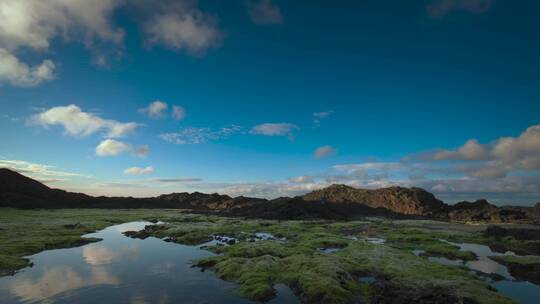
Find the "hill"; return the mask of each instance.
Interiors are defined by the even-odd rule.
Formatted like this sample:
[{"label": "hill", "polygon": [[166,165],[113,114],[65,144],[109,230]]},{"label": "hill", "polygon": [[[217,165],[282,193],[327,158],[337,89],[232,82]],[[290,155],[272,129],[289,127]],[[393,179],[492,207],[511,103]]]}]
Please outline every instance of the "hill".
[{"label": "hill", "polygon": [[271,200],[241,196],[232,197],[215,193],[207,194],[198,192],[190,193],[174,193],[146,198],[120,197],[97,197],[50,188],[39,182],[12,170],[0,168],[0,207],[27,208],[156,208],[187,209],[199,212],[208,212],[231,215],[279,219],[306,219],[310,218],[329,219],[350,219],[366,216],[376,216],[410,218],[430,218],[457,221],[510,222],[540,223],[540,204],[534,207],[497,207],[484,200],[473,202],[462,202],[452,206],[446,204],[424,189],[418,188],[392,187],[377,189],[358,189],[344,185],[334,185],[297,197],[283,197]]}]

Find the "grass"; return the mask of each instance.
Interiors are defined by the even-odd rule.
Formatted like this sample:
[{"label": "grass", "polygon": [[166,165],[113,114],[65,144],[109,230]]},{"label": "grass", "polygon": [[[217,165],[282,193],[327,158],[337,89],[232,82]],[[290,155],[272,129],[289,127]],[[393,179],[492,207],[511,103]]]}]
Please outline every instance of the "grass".
[{"label": "grass", "polygon": [[540,264],[540,257],[538,256],[521,256],[509,255],[505,255],[503,256],[496,256],[490,257],[491,259],[502,262],[506,264],[510,264],[529,265]]},{"label": "grass", "polygon": [[127,210],[99,210],[95,209],[85,210],[70,209],[62,210],[20,210],[5,208],[0,208],[0,275],[12,274],[19,269],[30,265],[30,261],[24,257],[46,250],[78,246],[100,240],[91,238],[81,238],[82,235],[99,230],[112,225],[125,222],[141,220],[150,220],[158,217],[166,217],[170,211],[140,210],[133,211]]},{"label": "grass", "polygon": [[[75,246],[96,240],[81,238],[82,235],[119,223],[140,220],[160,220],[166,222],[144,232],[152,236],[171,239],[175,242],[190,245],[203,245],[218,255],[193,262],[197,266],[213,270],[221,279],[238,283],[238,294],[253,300],[264,301],[274,298],[275,292],[273,285],[287,284],[303,302],[316,303],[347,303],[359,298],[367,300],[384,298],[386,290],[403,290],[409,293],[425,290],[438,290],[465,302],[469,300],[479,303],[515,303],[490,288],[486,283],[463,268],[432,263],[424,257],[417,257],[411,251],[416,249],[425,250],[426,254],[468,260],[476,258],[472,252],[464,252],[442,240],[488,244],[494,240],[484,237],[481,229],[472,229],[468,226],[426,221],[396,221],[372,219],[346,222],[319,221],[279,221],[233,218],[187,213],[175,210],[28,210],[0,209],[0,270],[3,275],[29,265],[24,256],[48,249]],[[235,237],[238,241],[231,245],[206,245],[216,235]],[[252,241],[253,235],[259,232],[269,233],[281,239]],[[374,244],[363,240],[364,237],[376,237],[386,239],[385,244]],[[368,284],[357,281],[360,276],[370,276],[376,278],[376,283]],[[510,240],[497,240],[507,245],[517,244],[526,248],[524,241]],[[338,248],[334,253],[323,253],[322,248]]]}]

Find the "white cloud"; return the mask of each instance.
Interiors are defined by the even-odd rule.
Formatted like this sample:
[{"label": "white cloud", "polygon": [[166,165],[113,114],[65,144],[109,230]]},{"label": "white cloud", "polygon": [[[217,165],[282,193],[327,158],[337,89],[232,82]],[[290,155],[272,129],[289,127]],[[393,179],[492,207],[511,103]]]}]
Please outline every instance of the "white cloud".
[{"label": "white cloud", "polygon": [[182,120],[185,118],[186,114],[186,113],[185,109],[181,106],[174,105],[172,109],[172,115],[175,120]]},{"label": "white cloud", "polygon": [[312,176],[306,175],[302,175],[304,176],[300,176],[289,179],[290,182],[297,183],[313,183],[314,180]]},{"label": "white cloud", "polygon": [[483,13],[487,11],[491,8],[492,4],[492,0],[433,0],[431,4],[426,7],[427,11],[430,16],[434,18],[440,18],[445,16],[455,11],[467,11],[473,13]]},{"label": "white cloud", "polygon": [[0,159],[0,168],[7,168],[25,175],[38,180],[44,183],[56,182],[61,181],[65,181],[75,177],[88,177],[78,173],[75,173],[59,170],[54,166],[43,164],[34,163],[25,161],[17,160]]},{"label": "white cloud", "polygon": [[489,155],[486,147],[478,143],[477,139],[470,139],[461,147],[456,150],[457,151],[447,150],[439,151],[433,155],[433,160],[483,160],[488,159]]},{"label": "white cloud", "polygon": [[424,159],[439,161],[451,160],[460,161],[475,161],[475,165],[461,165],[460,170],[474,177],[485,178],[496,178],[506,176],[509,172],[518,171],[532,171],[540,169],[540,125],[536,125],[528,128],[517,137],[502,137],[489,144],[482,145],[473,139],[469,140],[462,146],[455,150],[445,150],[428,153],[423,155]]},{"label": "white cloud", "polygon": [[203,53],[209,48],[219,46],[222,35],[216,24],[215,18],[204,13],[197,8],[185,2],[177,2],[173,4],[169,2],[167,6],[163,8],[145,23],[144,29],[148,37],[147,42],[151,45],[155,45],[160,44],[172,49],[177,50],[185,49],[188,53],[195,54],[199,54]]},{"label": "white cloud", "polygon": [[127,152],[132,151],[132,147],[128,144],[112,139],[104,139],[96,148],[96,155],[101,156],[114,156],[123,153]]},{"label": "white cloud", "polygon": [[143,146],[136,148],[131,145],[117,140],[111,139],[106,139],[101,141],[95,149],[96,155],[101,157],[110,156],[114,156],[125,153],[130,153],[140,157],[144,157],[149,154],[149,150],[148,146]]},{"label": "white cloud", "polygon": [[147,113],[149,117],[155,119],[164,117],[165,112],[167,111],[168,107],[167,103],[157,100],[151,103],[145,108],[140,109],[138,110],[142,113]]},{"label": "white cloud", "polygon": [[137,175],[148,174],[154,172],[154,170],[153,166],[150,166],[142,168],[140,167],[131,167],[124,170],[124,174],[127,175]]},{"label": "white cloud", "polygon": [[0,84],[7,82],[14,86],[23,87],[34,87],[45,81],[51,80],[55,77],[54,73],[55,69],[55,64],[50,60],[43,60],[40,64],[31,67],[21,61],[6,49],[0,47]]},{"label": "white cloud", "polygon": [[322,158],[333,155],[337,153],[337,150],[334,148],[328,145],[326,145],[324,146],[318,147],[314,152],[314,156],[317,158]]},{"label": "white cloud", "polygon": [[330,110],[331,111],[316,112],[312,113],[313,119],[313,123],[318,126],[322,120],[326,118],[334,112]]},{"label": "white cloud", "polygon": [[76,0],[1,0],[0,6],[0,49],[4,49],[4,54],[0,55],[0,81],[7,81],[16,86],[35,86],[46,80],[53,79],[55,64],[49,59],[43,60],[41,64],[31,67],[26,63],[21,62],[16,56],[14,52],[21,48],[28,48],[38,51],[46,51],[50,46],[51,40],[57,37],[65,38],[65,40],[82,42],[86,47],[94,49],[96,39],[119,45],[123,44],[124,31],[113,27],[110,22],[113,12],[124,1],[120,0],[106,0],[98,1]]},{"label": "white cloud", "polygon": [[106,0],[98,1],[76,0],[1,0],[0,5],[0,46],[14,49],[22,46],[37,49],[48,49],[51,39],[57,36],[80,40],[90,46],[95,37],[116,43],[123,43],[124,32],[120,29],[111,27],[110,20],[114,10],[124,1],[120,0]]},{"label": "white cloud", "polygon": [[363,163],[347,164],[339,165],[335,165],[332,167],[333,169],[351,174],[352,173],[363,172],[373,170],[396,170],[402,168],[402,164],[395,162],[367,162]]},{"label": "white cloud", "polygon": [[173,133],[169,133],[161,134],[160,137],[164,140],[171,143],[178,144],[198,144],[205,143],[209,141],[216,140],[229,137],[230,136],[241,131],[243,127],[234,125],[229,127],[224,127],[217,130],[213,130],[209,128],[197,128],[191,127],[185,128],[177,132]]},{"label": "white cloud", "polygon": [[248,11],[252,21],[256,24],[261,25],[281,24],[283,21],[283,19],[280,8],[277,5],[273,4],[271,0],[261,0],[257,2],[248,2]]},{"label": "white cloud", "polygon": [[31,121],[41,126],[60,125],[64,128],[67,134],[75,136],[86,136],[105,129],[107,137],[122,137],[134,131],[139,125],[133,122],[126,123],[122,123],[112,120],[103,119],[96,115],[82,111],[77,105],[69,105],[65,106],[54,107],[44,111],[32,117]]},{"label": "white cloud", "polygon": [[292,131],[296,129],[300,129],[295,125],[290,123],[265,123],[253,127],[250,131],[251,134],[259,135],[272,136],[288,136],[291,140],[293,137]]}]

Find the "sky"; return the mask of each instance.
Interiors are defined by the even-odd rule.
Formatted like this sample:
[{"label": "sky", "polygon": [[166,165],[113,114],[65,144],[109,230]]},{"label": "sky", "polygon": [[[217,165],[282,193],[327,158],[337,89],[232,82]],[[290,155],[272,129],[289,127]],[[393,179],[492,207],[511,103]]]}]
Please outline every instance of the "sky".
[{"label": "sky", "polygon": [[376,188],[392,186],[422,187],[448,203],[485,198],[497,204],[531,205],[540,201],[540,25],[538,1],[468,0],[289,1],[269,0],[193,1],[108,0],[0,0],[0,167],[11,168],[54,187],[96,195],[151,196],[169,192],[196,191],[271,198],[301,194],[336,183],[362,188]]}]

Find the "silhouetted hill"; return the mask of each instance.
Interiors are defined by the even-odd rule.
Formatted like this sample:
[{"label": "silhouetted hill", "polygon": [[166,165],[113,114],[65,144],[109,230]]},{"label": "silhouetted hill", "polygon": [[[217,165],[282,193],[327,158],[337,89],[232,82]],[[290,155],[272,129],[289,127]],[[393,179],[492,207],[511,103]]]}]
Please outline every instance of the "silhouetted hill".
[{"label": "silhouetted hill", "polygon": [[343,185],[334,185],[297,197],[283,197],[272,200],[240,196],[234,198],[227,195],[198,193],[172,193],[149,198],[117,197],[94,197],[79,193],[75,193],[50,188],[35,180],[8,169],[0,169],[0,207],[27,208],[158,208],[189,209],[194,211],[264,218],[283,219],[305,219],[309,218],[332,219],[350,219],[365,216],[408,217],[425,217],[458,221],[517,222],[540,223],[540,203],[533,207],[515,207],[511,206],[497,207],[484,200],[473,202],[461,202],[453,206],[447,205],[425,190],[418,188],[392,187],[372,190],[355,188]]}]

